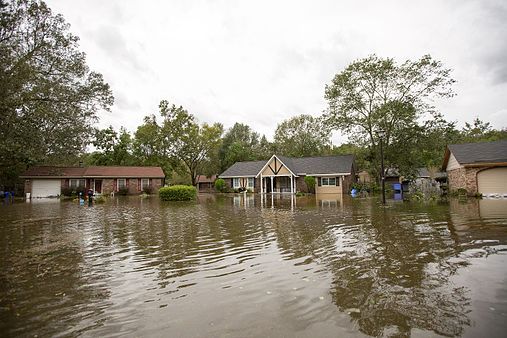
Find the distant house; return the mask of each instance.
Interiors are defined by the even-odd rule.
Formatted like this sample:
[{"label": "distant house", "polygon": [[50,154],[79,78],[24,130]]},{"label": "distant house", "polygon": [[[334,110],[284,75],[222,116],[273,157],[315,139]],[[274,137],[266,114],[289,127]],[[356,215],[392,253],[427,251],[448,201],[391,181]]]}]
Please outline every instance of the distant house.
[{"label": "distant house", "polygon": [[150,189],[156,192],[164,183],[165,175],[160,167],[107,166],[73,167],[42,166],[37,166],[29,169],[24,173],[20,177],[25,179],[25,193],[30,193],[32,197],[36,198],[43,197],[52,197],[61,195],[62,189],[73,188],[78,188],[91,189],[98,194],[109,194],[112,192],[117,192],[121,189],[128,189],[128,194],[140,194],[143,190]]},{"label": "distant house", "polygon": [[337,193],[341,194],[350,192],[351,185],[355,180],[355,159],[353,155],[294,158],[285,157],[277,155],[273,155],[268,161],[259,161],[237,162],[222,173],[219,177],[225,180],[226,184],[233,189],[249,189],[255,192],[266,193],[294,193],[298,191],[307,192],[308,188],[304,180],[304,176],[312,176],[316,178],[316,184],[315,191],[317,194],[324,193]]},{"label": "distant house", "polygon": [[214,190],[214,183],[217,178],[217,175],[208,176],[204,175],[198,175],[197,180],[197,190],[200,192],[213,192]]},{"label": "distant house", "polygon": [[465,189],[471,195],[478,193],[485,195],[498,194],[507,195],[507,141],[460,144],[449,145],[445,151],[444,160],[442,167],[447,173],[448,177],[449,190]]}]

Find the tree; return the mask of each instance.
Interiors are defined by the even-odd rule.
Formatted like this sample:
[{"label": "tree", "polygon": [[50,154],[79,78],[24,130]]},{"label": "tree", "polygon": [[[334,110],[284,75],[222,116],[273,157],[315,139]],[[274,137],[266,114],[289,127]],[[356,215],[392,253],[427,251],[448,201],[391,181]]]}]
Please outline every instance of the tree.
[{"label": "tree", "polygon": [[209,157],[221,145],[221,136],[223,132],[223,126],[218,123],[211,125],[205,124],[199,125],[194,116],[189,113],[181,106],[169,105],[168,101],[162,100],[159,106],[160,112],[164,120],[161,128],[164,150],[172,161],[175,168],[178,168],[181,164],[188,175],[190,176],[192,185],[196,185],[196,180],[203,164]]},{"label": "tree", "polygon": [[507,129],[495,130],[489,122],[485,122],[479,119],[480,118],[475,118],[472,123],[465,122],[465,125],[460,132],[460,141],[464,143],[475,142],[496,141],[498,140],[507,139]]},{"label": "tree", "polygon": [[374,55],[354,62],[343,71],[335,76],[331,83],[325,87],[325,97],[329,105],[325,117],[329,123],[349,136],[353,143],[370,148],[370,152],[378,163],[379,138],[377,134],[379,130],[385,131],[384,143],[386,150],[386,158],[391,160],[386,167],[401,165],[395,161],[401,158],[392,152],[398,152],[403,158],[411,160],[408,166],[413,166],[415,162],[409,156],[413,155],[412,140],[411,136],[419,127],[417,120],[425,113],[435,114],[436,110],[429,102],[429,98],[440,97],[450,97],[454,95],[451,88],[454,81],[450,76],[450,70],[443,67],[441,62],[433,60],[429,55],[423,56],[420,60],[414,61],[407,60],[402,65],[397,65],[394,60],[389,58],[382,59]]},{"label": "tree", "polygon": [[119,134],[111,126],[103,130],[98,129],[95,133],[95,138],[92,143],[98,149],[91,154],[87,160],[87,163],[93,165],[106,165],[104,166],[113,165],[128,165],[139,164],[134,158],[132,154],[132,138],[126,129],[122,127]]},{"label": "tree", "polygon": [[220,162],[220,171],[223,171],[235,163],[242,161],[249,161],[258,159],[256,152],[259,146],[259,134],[255,132],[247,125],[239,123],[235,123],[234,126],[229,129],[223,137],[221,146],[218,154]]},{"label": "tree", "polygon": [[330,135],[330,131],[322,120],[308,115],[299,115],[286,120],[278,125],[275,132],[274,143],[277,152],[285,156],[298,157],[321,155],[329,151],[331,146]]},{"label": "tree", "polygon": [[91,127],[96,118],[96,113],[102,109],[108,110],[114,99],[109,86],[105,83],[101,74],[91,71],[86,64],[85,54],[78,49],[78,38],[69,32],[69,26],[61,15],[54,15],[44,2],[36,0],[13,0],[0,2],[0,137],[2,141],[0,147],[0,176],[4,184],[12,183],[18,173],[29,165],[44,162],[48,163],[63,162],[71,156],[82,152],[92,136]]}]

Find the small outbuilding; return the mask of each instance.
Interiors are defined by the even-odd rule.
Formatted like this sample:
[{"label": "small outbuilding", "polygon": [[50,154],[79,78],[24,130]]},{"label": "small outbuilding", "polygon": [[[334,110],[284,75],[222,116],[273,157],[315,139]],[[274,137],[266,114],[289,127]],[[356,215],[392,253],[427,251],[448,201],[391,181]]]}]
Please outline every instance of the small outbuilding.
[{"label": "small outbuilding", "polygon": [[449,188],[451,192],[460,189],[465,189],[470,196],[479,193],[484,196],[497,195],[507,196],[507,140],[503,141],[487,142],[448,145],[444,157],[442,169],[447,172]]},{"label": "small outbuilding", "polygon": [[157,191],[164,184],[165,176],[161,167],[126,166],[101,166],[79,167],[37,166],[29,169],[19,177],[25,179],[25,193],[30,193],[31,197],[36,198],[53,197],[60,196],[65,189],[86,190],[91,189],[96,194],[107,194],[124,190],[129,194],[138,194],[144,191]]},{"label": "small outbuilding", "polygon": [[197,188],[198,192],[213,192],[214,190],[214,183],[217,178],[217,175],[205,176],[207,175],[198,175],[197,180]]}]

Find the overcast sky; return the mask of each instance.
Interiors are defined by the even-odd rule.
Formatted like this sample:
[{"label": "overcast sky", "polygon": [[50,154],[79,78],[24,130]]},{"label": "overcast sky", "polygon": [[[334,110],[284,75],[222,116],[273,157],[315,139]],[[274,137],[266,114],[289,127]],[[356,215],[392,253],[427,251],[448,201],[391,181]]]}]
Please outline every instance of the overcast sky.
[{"label": "overcast sky", "polygon": [[[115,102],[111,113],[100,113],[100,127],[111,125],[117,129],[122,125],[133,132],[145,115],[158,113],[158,103],[163,99],[185,108],[202,122],[222,122],[227,129],[237,122],[248,124],[255,130],[271,138],[278,123],[292,116],[304,113],[318,116],[325,109],[324,86],[351,62],[374,53],[381,57],[392,57],[401,62],[407,59],[415,60],[427,53],[454,71],[456,97],[435,104],[447,119],[458,122],[460,126],[476,117],[491,122],[495,128],[507,127],[507,1],[427,1],[258,1],[161,1],[47,0],[48,5],[57,13],[61,13],[71,25],[71,31],[81,39],[80,44],[92,69],[103,74],[113,91]],[[334,143],[344,139],[335,133]]]}]

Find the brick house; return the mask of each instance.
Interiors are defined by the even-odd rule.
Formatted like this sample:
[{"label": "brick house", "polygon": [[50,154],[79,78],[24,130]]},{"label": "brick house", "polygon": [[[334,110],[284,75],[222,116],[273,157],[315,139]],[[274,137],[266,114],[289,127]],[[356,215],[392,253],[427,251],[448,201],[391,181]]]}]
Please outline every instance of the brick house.
[{"label": "brick house", "polygon": [[205,176],[207,175],[198,175],[197,178],[197,183],[196,185],[198,192],[213,192],[215,191],[214,187],[214,183],[217,178],[217,175]]},{"label": "brick house", "polygon": [[109,194],[112,192],[117,192],[121,189],[128,189],[128,194],[139,194],[146,190],[157,192],[160,187],[164,185],[165,175],[160,167],[109,166],[71,167],[45,166],[37,166],[29,169],[24,173],[20,177],[25,179],[25,193],[30,193],[32,197],[36,198],[43,197],[52,197],[61,195],[63,189],[73,188],[91,189],[97,194]]},{"label": "brick house", "polygon": [[465,189],[470,196],[480,192],[483,196],[494,195],[503,195],[507,196],[507,140],[502,141],[475,143],[448,145],[444,157],[442,169],[447,172],[449,188],[451,192],[460,189]]},{"label": "brick house", "polygon": [[308,192],[308,188],[304,180],[304,176],[312,176],[316,178],[315,192],[319,194],[324,193],[346,194],[350,191],[352,183],[356,181],[355,170],[356,172],[355,159],[353,155],[332,156],[291,158],[277,155],[273,155],[268,161],[255,161],[237,162],[222,173],[219,177],[225,180],[228,187],[235,189],[249,189],[254,192],[267,193],[283,193]]}]

